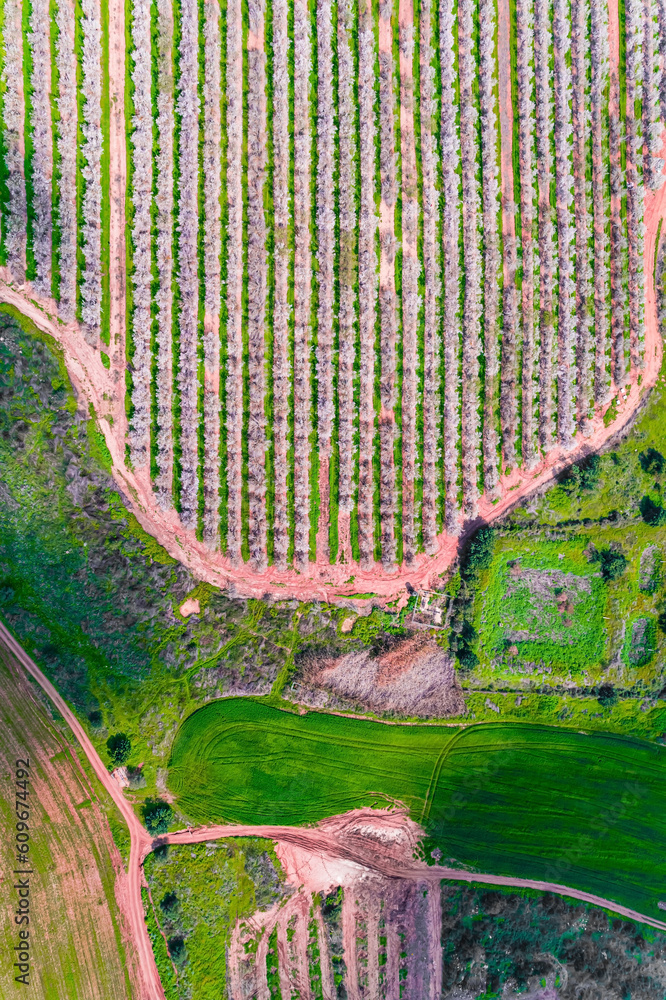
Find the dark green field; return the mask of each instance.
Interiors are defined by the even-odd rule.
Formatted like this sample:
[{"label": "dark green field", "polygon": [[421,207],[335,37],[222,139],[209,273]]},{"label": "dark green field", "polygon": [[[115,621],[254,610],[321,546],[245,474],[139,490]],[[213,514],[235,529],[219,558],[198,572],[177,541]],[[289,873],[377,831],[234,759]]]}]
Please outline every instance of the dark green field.
[{"label": "dark green field", "polygon": [[480,872],[552,881],[591,892],[658,918],[657,901],[666,898],[666,749],[628,737],[598,734],[588,735],[567,729],[534,725],[483,724],[458,731],[436,726],[392,726],[312,712],[305,715],[289,714],[249,698],[214,702],[187,719],[176,738],[171,761],[170,786],[186,813],[199,822],[306,824],[358,806],[400,799],[426,828],[425,854],[441,851],[442,862],[451,861]]}]

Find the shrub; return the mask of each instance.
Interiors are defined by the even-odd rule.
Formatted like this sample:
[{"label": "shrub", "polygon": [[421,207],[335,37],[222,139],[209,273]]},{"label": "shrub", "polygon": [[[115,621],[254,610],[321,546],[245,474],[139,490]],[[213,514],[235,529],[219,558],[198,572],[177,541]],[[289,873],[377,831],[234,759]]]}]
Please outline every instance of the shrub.
[{"label": "shrub", "polygon": [[625,571],[627,564],[627,560],[623,553],[615,549],[608,548],[600,550],[596,550],[592,556],[592,561],[599,562],[603,578],[607,581],[612,581],[618,579]]},{"label": "shrub", "polygon": [[644,521],[648,524],[654,527],[662,525],[666,522],[666,510],[659,504],[654,501],[647,495],[640,500],[639,509]]},{"label": "shrub", "polygon": [[162,912],[166,917],[171,917],[178,909],[180,904],[177,896],[175,892],[171,891],[166,893],[159,905]]},{"label": "shrub", "polygon": [[561,488],[570,494],[576,493],[579,489],[581,484],[579,479],[581,479],[579,466],[574,465],[565,473],[563,478],[561,481]]},{"label": "shrub", "polygon": [[601,464],[601,457],[595,454],[590,456],[579,464],[573,466],[566,472],[561,484],[562,488],[570,495],[580,491],[591,492],[597,488],[600,482]]},{"label": "shrub", "polygon": [[611,685],[603,685],[598,689],[597,698],[600,705],[605,708],[607,707],[611,707],[616,704],[618,700],[618,696],[614,689]]},{"label": "shrub", "polygon": [[102,714],[100,710],[92,710],[88,715],[88,719],[90,723],[93,728],[100,728],[103,723],[103,718]]},{"label": "shrub", "polygon": [[666,635],[666,609],[662,609],[658,616],[657,620],[657,624],[659,629],[662,633]]},{"label": "shrub", "polygon": [[142,808],[143,819],[146,827],[151,834],[159,834],[166,833],[173,816],[173,811],[168,803],[161,799],[157,799],[147,798]]},{"label": "shrub", "polygon": [[168,939],[168,947],[170,956],[176,965],[181,965],[185,963],[187,956],[184,939],[180,936],[175,936]]},{"label": "shrub", "polygon": [[594,454],[585,459],[580,465],[580,486],[582,490],[590,492],[596,489],[599,485],[601,470],[601,459],[599,455]]},{"label": "shrub", "polygon": [[471,540],[466,552],[461,560],[461,576],[470,581],[475,581],[480,571],[491,566],[494,540],[493,530],[486,525],[478,530]]},{"label": "shrub", "polygon": [[466,670],[472,670],[479,662],[477,655],[468,645],[463,645],[456,653],[458,661],[461,667]]},{"label": "shrub", "polygon": [[663,471],[666,464],[666,460],[662,454],[654,448],[650,447],[645,452],[641,452],[639,456],[639,462],[643,471],[648,474],[653,475],[660,475]]},{"label": "shrub", "polygon": [[494,538],[494,532],[490,527],[484,526],[475,533],[461,557],[460,566],[460,588],[454,600],[451,621],[452,630],[449,642],[450,651],[455,655],[461,668],[467,670],[473,669],[478,664],[478,659],[472,647],[477,635],[472,624],[472,611],[476,587],[481,571],[488,568],[492,561]]},{"label": "shrub", "polygon": [[117,766],[124,764],[131,752],[131,743],[128,737],[123,733],[117,733],[110,736],[106,744],[108,752],[112,762]]}]

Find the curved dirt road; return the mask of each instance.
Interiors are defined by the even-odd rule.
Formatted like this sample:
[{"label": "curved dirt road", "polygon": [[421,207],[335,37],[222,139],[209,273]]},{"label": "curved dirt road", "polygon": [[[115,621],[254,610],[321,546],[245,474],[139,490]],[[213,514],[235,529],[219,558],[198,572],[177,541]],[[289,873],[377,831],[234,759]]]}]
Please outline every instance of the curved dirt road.
[{"label": "curved dirt road", "polygon": [[[397,856],[378,848],[378,842],[371,837],[353,836],[353,823],[367,811],[357,810],[355,814],[330,819],[313,828],[304,828],[264,825],[219,825],[178,831],[158,838],[160,843],[186,844],[236,836],[268,838],[286,845],[293,845],[312,855],[326,856],[333,860],[349,862],[360,869],[394,879],[439,880],[443,878],[501,886],[530,888],[550,892],[592,904],[666,932],[666,923],[590,893],[554,883],[471,872],[442,867],[431,867],[413,859],[414,838],[419,828],[404,815],[394,812],[380,818],[377,809],[367,814],[379,820],[379,825],[394,830],[401,825],[406,832],[404,839],[405,850]],[[153,848],[155,841],[141,823],[120,788],[112,778],[82,726],[65,701],[4,625],[0,621],[0,639],[47,694],[74,733],[97,776],[122,814],[129,828],[131,843],[128,875],[129,889],[128,918],[136,946],[143,990],[141,1000],[165,1000],[144,919],[141,892],[143,861]]]},{"label": "curved dirt road", "polygon": [[[52,300],[40,299],[31,288],[16,288],[5,268],[0,268],[0,301],[13,305],[62,346],[68,371],[79,395],[94,408],[113,461],[113,477],[140,523],[172,556],[187,566],[198,579],[222,588],[232,585],[238,595],[260,598],[269,593],[278,597],[331,602],[370,592],[387,601],[403,596],[408,582],[414,588],[427,588],[451,565],[457,554],[461,538],[444,533],[438,537],[439,549],[433,558],[420,552],[411,567],[402,566],[392,573],[385,572],[379,563],[367,571],[351,563],[330,566],[321,558],[309,565],[309,572],[299,575],[293,570],[279,572],[272,566],[260,574],[247,565],[235,567],[219,551],[212,551],[196,538],[196,532],[183,529],[175,510],[161,510],[156,502],[148,467],[134,471],[125,465],[125,439],[124,382],[115,366],[105,370],[98,352],[86,344],[76,324],[62,324],[53,317],[58,313]],[[591,425],[591,433],[569,452],[557,446],[530,472],[518,468],[499,480],[499,502],[484,494],[478,501],[478,521],[463,526],[463,538],[483,521],[491,523],[536,490],[552,483],[560,472],[570,464],[602,448],[607,441],[620,433],[630,422],[646,392],[655,385],[661,368],[662,350],[653,277],[658,225],[666,216],[666,184],[658,192],[645,191],[644,283],[645,287],[645,361],[643,371],[632,370],[628,383],[616,394],[617,417],[605,427],[602,408],[598,407]],[[662,155],[666,161],[666,142],[662,143]]]},{"label": "curved dirt road", "polygon": [[528,888],[553,893],[592,904],[666,932],[666,923],[599,896],[559,884],[544,881],[464,871],[453,868],[433,866],[407,859],[402,863],[397,860],[391,861],[378,852],[374,843],[368,843],[365,850],[344,843],[334,836],[319,828],[304,828],[273,826],[244,826],[225,825],[197,828],[170,834],[159,840],[173,845],[206,841],[234,836],[259,837],[293,845],[314,853],[326,854],[333,859],[344,859],[367,871],[371,871],[390,879],[410,879],[438,881],[444,879],[499,886]]}]

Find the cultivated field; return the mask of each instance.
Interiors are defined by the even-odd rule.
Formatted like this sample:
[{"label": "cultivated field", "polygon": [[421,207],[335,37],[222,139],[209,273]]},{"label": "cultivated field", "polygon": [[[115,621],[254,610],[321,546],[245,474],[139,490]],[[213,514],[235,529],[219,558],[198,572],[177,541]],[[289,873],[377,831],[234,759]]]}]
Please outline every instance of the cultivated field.
[{"label": "cultivated field", "polygon": [[116,468],[146,526],[210,579],[224,575],[246,588],[314,576],[354,589],[352,577],[425,567],[433,554],[449,562],[465,520],[491,515],[564,456],[604,438],[603,412],[612,401],[621,424],[655,376],[659,350],[652,264],[662,205],[664,6],[656,0],[633,0],[621,7],[591,0],[478,0],[474,3],[346,0],[277,0],[247,7],[236,0],[172,3],[33,0],[28,9],[4,0],[1,31],[0,265],[5,265],[3,291],[62,340],[74,379],[95,404]]},{"label": "cultivated field", "polygon": [[387,725],[315,713],[292,715],[247,699],[215,702],[191,716],[182,727],[174,743],[169,783],[186,813],[199,822],[226,821],[246,823],[304,824],[387,799],[402,801],[426,828],[426,857],[434,850],[441,863],[478,871],[572,886],[659,918],[658,901],[666,899],[666,872],[658,832],[664,830],[664,782],[666,749],[627,737],[583,733],[556,727],[499,723],[473,726],[454,732],[444,727]]},{"label": "cultivated field", "polygon": [[120,856],[112,839],[106,804],[98,796],[98,787],[85,772],[64,727],[53,723],[37,689],[31,686],[20,667],[3,645],[0,649],[0,761],[6,789],[0,809],[3,836],[0,848],[3,890],[3,920],[0,940],[5,956],[11,955],[20,938],[13,917],[19,894],[11,888],[16,878],[15,827],[17,820],[12,798],[16,759],[29,757],[31,778],[29,784],[31,856],[30,897],[30,934],[31,970],[29,987],[13,981],[18,973],[7,958],[0,968],[0,996],[6,1000],[22,995],[31,1000],[66,997],[70,1000],[125,1000],[136,995],[136,977],[131,943],[127,941],[119,900],[125,901],[126,882]]},{"label": "cultivated field", "polygon": [[169,785],[187,814],[201,823],[221,818],[232,822],[285,824],[317,821],[357,807],[400,799],[418,811],[423,805],[434,766],[443,745],[453,734],[445,727],[384,726],[358,719],[311,712],[303,717],[249,699],[217,700],[189,717],[179,731],[174,742],[170,764]]}]

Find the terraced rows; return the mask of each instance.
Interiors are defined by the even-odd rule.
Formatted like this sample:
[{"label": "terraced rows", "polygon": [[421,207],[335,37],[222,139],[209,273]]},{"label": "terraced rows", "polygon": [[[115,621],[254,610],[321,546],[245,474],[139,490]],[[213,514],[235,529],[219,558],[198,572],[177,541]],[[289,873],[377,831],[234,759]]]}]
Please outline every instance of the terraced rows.
[{"label": "terraced rows", "polygon": [[[553,447],[575,445],[617,388],[641,371],[644,349],[643,192],[662,183],[664,4],[659,0],[625,0],[619,16],[601,0],[517,0],[514,19],[500,0],[393,0],[271,0],[264,4],[239,0],[127,0],[125,113],[128,168],[126,274],[128,461],[150,474],[158,503],[236,565],[304,571],[313,558],[389,569],[437,549],[439,533],[457,534],[484,493],[493,497],[506,468],[533,468]],[[1,27],[0,261],[38,296],[55,298],[63,321],[77,321],[88,344],[108,351],[110,186],[109,12],[106,0],[3,0]],[[619,65],[609,40],[621,26]]]}]

